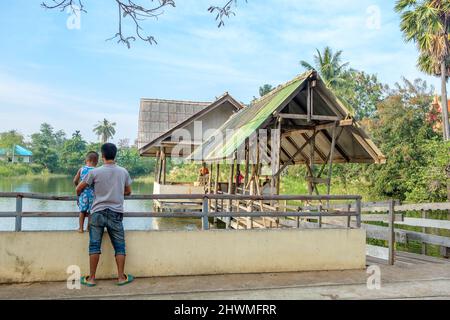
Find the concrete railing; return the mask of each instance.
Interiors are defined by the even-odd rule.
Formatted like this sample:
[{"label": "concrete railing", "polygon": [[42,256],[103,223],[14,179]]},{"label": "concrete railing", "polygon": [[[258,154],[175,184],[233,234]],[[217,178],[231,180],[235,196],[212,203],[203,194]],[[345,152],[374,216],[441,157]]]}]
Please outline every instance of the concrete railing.
[{"label": "concrete railing", "polygon": [[[202,230],[209,230],[209,218],[240,217],[252,218],[259,217],[290,217],[315,218],[321,221],[323,217],[355,217],[357,229],[361,226],[361,196],[357,195],[265,195],[261,196],[249,195],[209,194],[155,194],[151,195],[134,195],[124,198],[127,200],[171,200],[171,199],[192,201],[196,200],[202,202],[202,212],[167,213],[153,212],[125,212],[125,217],[173,218],[198,218],[202,219]],[[255,211],[251,212],[245,211],[211,211],[210,205],[212,200],[245,201],[300,201],[311,202],[318,201],[322,202],[325,201],[329,204],[321,206],[313,210],[309,209],[305,210],[300,208],[296,211],[279,211],[275,210],[267,211]],[[76,201],[77,196],[62,196],[32,193],[8,192],[0,193],[0,198],[16,198],[16,210],[8,212],[0,212],[0,218],[11,217],[15,217],[15,231],[18,232],[22,231],[22,219],[29,217],[77,217],[79,212],[37,212],[39,211],[27,212],[23,212],[23,203],[24,199],[33,199],[53,201]],[[330,201],[352,201],[354,210],[333,210],[330,205]]]}]

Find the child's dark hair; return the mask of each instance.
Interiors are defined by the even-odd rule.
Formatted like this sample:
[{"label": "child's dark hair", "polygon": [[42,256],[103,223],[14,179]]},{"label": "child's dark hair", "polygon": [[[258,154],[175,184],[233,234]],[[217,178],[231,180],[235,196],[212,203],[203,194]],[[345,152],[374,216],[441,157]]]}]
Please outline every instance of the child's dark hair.
[{"label": "child's dark hair", "polygon": [[117,148],[114,144],[110,143],[106,143],[102,145],[101,150],[102,154],[106,161],[107,160],[115,160],[117,153]]},{"label": "child's dark hair", "polygon": [[99,154],[97,152],[93,151],[89,151],[86,156],[86,161],[89,161],[94,163],[98,163],[99,158]]}]

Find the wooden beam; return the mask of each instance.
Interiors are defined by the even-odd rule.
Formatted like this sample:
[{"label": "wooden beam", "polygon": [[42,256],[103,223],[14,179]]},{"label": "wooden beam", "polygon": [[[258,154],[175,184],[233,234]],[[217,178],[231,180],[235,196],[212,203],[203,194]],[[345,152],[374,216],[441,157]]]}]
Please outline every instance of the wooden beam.
[{"label": "wooden beam", "polygon": [[281,113],[277,115],[283,119],[304,120],[309,121],[307,122],[316,121],[338,121],[342,120],[342,118],[337,116],[323,115],[311,115],[311,117],[308,117],[308,115],[302,114],[293,114]]},{"label": "wooden beam", "polygon": [[[308,145],[309,142],[309,138],[301,147],[297,149],[296,153],[287,161],[283,164],[283,165],[278,171],[275,175],[276,176],[278,176],[288,165],[294,161],[295,157],[301,153],[304,148]],[[312,137],[310,139],[314,137],[318,133],[314,133]]]},{"label": "wooden beam", "polygon": [[[339,153],[345,160],[347,162],[351,161],[350,160],[350,158],[342,148],[339,144],[339,143],[336,142],[336,146],[335,147],[336,149]],[[331,138],[327,131],[321,131],[321,132],[328,140],[331,145],[332,142],[332,136]]]},{"label": "wooden beam", "polygon": [[[326,158],[323,152],[318,148],[316,143],[314,143],[313,146],[314,152],[316,152],[322,160],[322,161],[326,162]],[[308,137],[305,133],[301,133],[302,137],[306,140],[308,139]],[[318,133],[320,131],[314,131]]]}]

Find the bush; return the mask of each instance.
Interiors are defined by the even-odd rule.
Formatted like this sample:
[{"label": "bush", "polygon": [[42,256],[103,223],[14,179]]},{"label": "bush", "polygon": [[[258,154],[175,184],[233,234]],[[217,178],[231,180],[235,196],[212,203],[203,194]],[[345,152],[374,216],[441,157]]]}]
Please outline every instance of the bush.
[{"label": "bush", "polygon": [[44,174],[48,172],[40,165],[36,164],[12,163],[6,162],[0,162],[0,177],[7,177],[24,176],[31,175]]}]

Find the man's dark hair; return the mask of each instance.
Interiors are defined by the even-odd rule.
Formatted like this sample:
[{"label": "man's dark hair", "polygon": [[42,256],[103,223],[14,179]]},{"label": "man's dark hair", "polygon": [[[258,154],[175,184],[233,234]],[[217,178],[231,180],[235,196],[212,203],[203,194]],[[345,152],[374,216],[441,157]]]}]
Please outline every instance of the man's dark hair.
[{"label": "man's dark hair", "polygon": [[106,160],[115,160],[117,153],[117,148],[114,144],[110,143],[106,143],[102,145],[101,150],[102,155],[105,159]]},{"label": "man's dark hair", "polygon": [[99,158],[99,154],[97,152],[93,151],[89,151],[86,156],[86,160],[89,161],[96,163],[98,162]]}]

